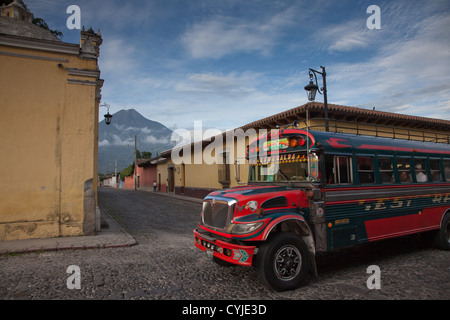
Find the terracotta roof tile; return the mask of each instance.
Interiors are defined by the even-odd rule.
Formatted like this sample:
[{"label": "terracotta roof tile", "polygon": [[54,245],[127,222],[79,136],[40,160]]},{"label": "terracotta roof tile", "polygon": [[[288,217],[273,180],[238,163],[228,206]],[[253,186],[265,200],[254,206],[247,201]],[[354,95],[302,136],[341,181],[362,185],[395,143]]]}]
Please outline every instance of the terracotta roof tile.
[{"label": "terracotta roof tile", "polygon": [[[328,104],[329,118],[334,120],[337,115],[354,116],[364,116],[388,121],[389,120],[401,120],[405,122],[404,125],[411,126],[420,125],[429,127],[431,130],[434,126],[436,130],[450,130],[450,121],[446,120],[429,118],[402,114],[388,112],[354,107],[345,106],[333,104]],[[241,127],[244,129],[270,125],[275,122],[288,118],[296,118],[303,119],[307,109],[309,112],[316,111],[323,112],[324,108],[323,103],[311,102],[304,105],[290,109],[286,111],[258,120],[247,124]]]}]

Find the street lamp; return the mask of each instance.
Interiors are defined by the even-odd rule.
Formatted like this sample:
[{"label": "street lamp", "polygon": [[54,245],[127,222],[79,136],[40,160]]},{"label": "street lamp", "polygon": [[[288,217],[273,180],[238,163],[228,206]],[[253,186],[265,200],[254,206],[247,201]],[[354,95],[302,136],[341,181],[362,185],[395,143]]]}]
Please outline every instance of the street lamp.
[{"label": "street lamp", "polygon": [[111,123],[111,121],[113,116],[109,114],[109,110],[108,112],[105,116],[104,114],[105,120],[106,125],[110,125]]},{"label": "street lamp", "polygon": [[314,101],[315,99],[316,94],[319,89],[317,85],[313,83],[312,79],[309,84],[306,87],[305,85],[305,89],[307,92],[308,100],[310,101]]},{"label": "street lamp", "polygon": [[[326,74],[325,67],[321,66],[322,72],[315,70],[310,68],[309,71],[310,83],[303,88],[307,91],[308,101],[315,101],[316,93],[318,92],[324,96],[324,102],[325,124],[325,129],[328,133],[329,130],[328,115],[327,92],[326,83]],[[323,81],[323,87],[319,88],[317,81],[317,77],[316,73],[322,75]]]},{"label": "street lamp", "polygon": [[106,107],[108,111],[107,110],[107,114],[104,115],[105,119],[105,121],[106,125],[110,125],[111,123],[112,117],[113,117],[109,112],[109,110],[110,106],[108,104],[105,103],[99,107]]}]

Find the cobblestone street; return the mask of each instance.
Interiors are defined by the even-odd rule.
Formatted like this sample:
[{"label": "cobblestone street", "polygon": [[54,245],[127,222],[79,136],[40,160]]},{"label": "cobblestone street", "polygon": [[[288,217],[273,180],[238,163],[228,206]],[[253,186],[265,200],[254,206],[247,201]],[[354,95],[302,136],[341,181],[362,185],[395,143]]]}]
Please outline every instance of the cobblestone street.
[{"label": "cobblestone street", "polygon": [[[307,285],[294,291],[278,293],[262,285],[258,280],[255,270],[245,267],[221,267],[214,264],[200,251],[194,247],[192,231],[196,226],[202,204],[172,198],[143,191],[129,191],[99,188],[99,204],[103,210],[115,219],[137,240],[138,244],[132,247],[58,251],[23,254],[5,254],[0,256],[0,299],[100,299],[229,300],[238,299],[267,300],[290,299],[294,300],[309,299],[429,299],[448,300],[450,293],[450,253],[433,248],[419,236],[390,240],[343,250],[318,257],[319,278],[311,277]],[[369,276],[366,269],[371,265],[378,265],[381,271],[381,289],[368,290],[366,283]],[[68,289],[67,282],[70,275],[66,269],[72,265],[78,266],[81,272],[80,289]]]}]

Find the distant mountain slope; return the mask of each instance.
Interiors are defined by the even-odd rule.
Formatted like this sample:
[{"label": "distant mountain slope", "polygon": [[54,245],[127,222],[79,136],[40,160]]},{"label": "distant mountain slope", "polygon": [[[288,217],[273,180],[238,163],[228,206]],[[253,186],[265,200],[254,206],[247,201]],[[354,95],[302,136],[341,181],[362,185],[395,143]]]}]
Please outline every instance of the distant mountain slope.
[{"label": "distant mountain slope", "polygon": [[172,148],[175,144],[171,141],[172,131],[160,123],[155,121],[150,120],[144,117],[134,109],[128,110],[121,110],[113,115],[112,121],[111,125],[107,126],[104,120],[99,123],[99,142],[98,171],[101,173],[114,172],[114,164],[116,159],[118,172],[133,163],[134,155],[135,135],[137,138],[137,149],[141,152],[147,151],[152,152],[153,157],[165,150]]}]

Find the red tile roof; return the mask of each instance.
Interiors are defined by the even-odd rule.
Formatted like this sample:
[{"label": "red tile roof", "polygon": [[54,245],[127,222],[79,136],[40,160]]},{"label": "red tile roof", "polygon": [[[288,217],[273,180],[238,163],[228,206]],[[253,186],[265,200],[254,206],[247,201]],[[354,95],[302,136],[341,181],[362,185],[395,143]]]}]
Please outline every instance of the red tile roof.
[{"label": "red tile roof", "polygon": [[[364,123],[364,122],[390,125],[393,126],[400,126],[420,128],[425,128],[431,130],[450,131],[450,121],[446,120],[407,115],[368,109],[331,104],[328,104],[329,119],[336,120],[346,120]],[[323,118],[324,104],[316,102],[311,102],[304,105],[252,122],[241,127],[243,129],[269,127],[273,127],[277,124],[286,124],[295,120],[304,120],[306,116],[306,111],[308,110],[310,118]]]}]

